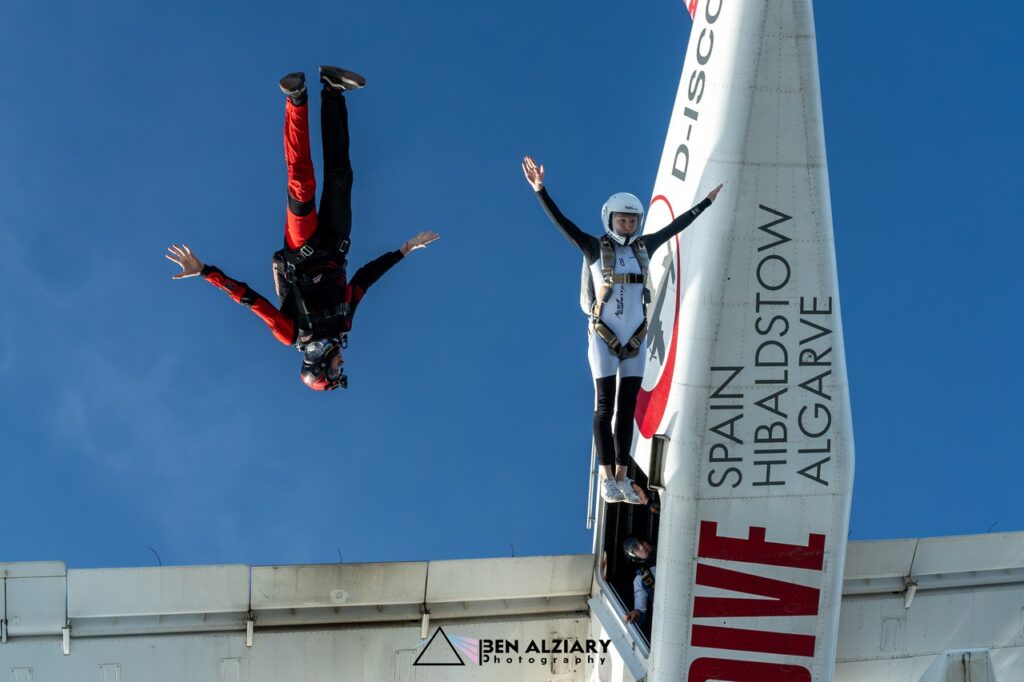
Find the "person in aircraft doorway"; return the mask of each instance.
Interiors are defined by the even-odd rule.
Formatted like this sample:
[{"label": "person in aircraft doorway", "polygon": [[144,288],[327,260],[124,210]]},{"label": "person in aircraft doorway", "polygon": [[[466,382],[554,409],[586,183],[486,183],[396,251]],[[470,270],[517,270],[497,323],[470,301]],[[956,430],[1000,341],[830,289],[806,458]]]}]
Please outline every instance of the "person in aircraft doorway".
[{"label": "person in aircraft doorway", "polygon": [[[585,232],[562,214],[549,195],[544,184],[544,168],[527,155],[522,164],[523,172],[547,215],[562,234],[582,252],[584,258],[581,304],[589,319],[589,361],[595,385],[595,410],[593,420],[593,436],[600,466],[600,494],[606,502],[642,503],[627,475],[633,432],[634,411],[646,360],[647,307],[650,297],[648,278],[650,258],[657,249],[689,225],[712,204],[723,186],[718,185],[698,204],[655,233],[640,235],[644,209],[638,198],[629,193],[616,193],[602,207],[603,236],[596,237]],[[615,415],[614,435],[612,427],[613,411]],[[616,406],[616,381],[619,399]]]},{"label": "person in aircraft doorway", "polygon": [[310,388],[321,392],[347,386],[341,352],[347,345],[347,335],[352,326],[353,314],[371,285],[409,253],[440,238],[435,231],[422,231],[404,242],[398,250],[388,252],[359,268],[351,279],[347,279],[346,268],[352,222],[351,207],[352,169],[349,157],[348,113],[343,92],[363,88],[366,81],[361,75],[333,66],[320,66],[321,120],[324,167],[324,184],[318,213],[315,203],[316,186],[310,149],[307,92],[304,73],[290,73],[280,80],[280,87],[287,97],[285,108],[284,142],[288,179],[288,192],[284,247],[273,255],[273,271],[280,307],[276,307],[244,283],[230,278],[214,265],[204,265],[187,245],[172,245],[166,257],[183,269],[174,279],[200,276],[258,315],[280,342],[293,346],[303,354],[300,378]]},{"label": "person in aircraft doorway", "polygon": [[623,550],[627,557],[637,565],[636,574],[633,581],[634,601],[634,608],[624,615],[624,622],[629,623],[635,622],[640,628],[645,626],[649,623],[648,613],[653,600],[656,570],[654,549],[648,541],[634,537],[628,537],[623,543]]}]

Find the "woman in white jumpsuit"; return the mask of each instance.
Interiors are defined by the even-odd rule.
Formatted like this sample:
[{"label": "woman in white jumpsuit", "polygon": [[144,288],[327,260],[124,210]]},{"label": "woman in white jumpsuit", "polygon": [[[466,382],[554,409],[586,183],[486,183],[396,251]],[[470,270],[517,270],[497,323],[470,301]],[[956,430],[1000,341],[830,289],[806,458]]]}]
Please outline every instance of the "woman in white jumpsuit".
[{"label": "woman in white jumpsuit", "polygon": [[[605,281],[602,265],[602,241],[614,250],[614,282],[608,282],[611,290],[600,308],[599,318],[591,323],[589,338],[589,360],[595,384],[594,440],[600,466],[602,498],[609,502],[641,503],[628,476],[636,400],[643,376],[646,357],[646,338],[630,343],[639,332],[644,337],[645,289],[643,268],[636,255],[638,245],[652,258],[654,251],[693,222],[716,198],[722,186],[715,187],[704,200],[660,230],[650,235],[639,235],[643,211],[642,203],[634,195],[623,193],[614,194],[602,208],[602,219],[605,235],[598,237],[586,233],[562,214],[544,188],[544,168],[527,155],[522,165],[525,176],[552,222],[582,253],[590,273],[591,286],[601,288]],[[589,292],[593,301],[599,292]],[[616,404],[616,386],[618,378],[618,400]],[[615,416],[614,434],[612,428],[613,412]]]}]

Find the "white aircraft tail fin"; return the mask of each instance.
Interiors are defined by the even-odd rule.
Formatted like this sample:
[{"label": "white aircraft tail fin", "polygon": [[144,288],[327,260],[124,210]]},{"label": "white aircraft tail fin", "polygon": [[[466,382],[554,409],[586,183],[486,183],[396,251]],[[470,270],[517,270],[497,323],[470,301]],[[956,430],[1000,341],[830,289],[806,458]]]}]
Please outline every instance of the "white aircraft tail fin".
[{"label": "white aircraft tail fin", "polygon": [[[696,204],[720,181],[726,185],[715,204],[666,247],[651,256],[655,295],[651,310],[650,357],[638,403],[636,460],[663,486],[650,664],[651,680],[832,680],[853,475],[853,444],[842,335],[811,0],[702,0],[687,5],[696,16],[647,220],[648,234]],[[670,439],[660,471],[651,471],[651,439],[655,434]]]}]

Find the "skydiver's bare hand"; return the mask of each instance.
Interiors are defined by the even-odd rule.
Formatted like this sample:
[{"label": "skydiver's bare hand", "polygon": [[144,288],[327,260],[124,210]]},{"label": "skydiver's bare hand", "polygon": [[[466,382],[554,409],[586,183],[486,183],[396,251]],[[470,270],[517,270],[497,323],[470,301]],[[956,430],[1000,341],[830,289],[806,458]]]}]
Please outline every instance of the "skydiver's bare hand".
[{"label": "skydiver's bare hand", "polygon": [[422,231],[412,237],[403,244],[400,250],[403,256],[407,255],[412,251],[423,248],[430,243],[439,239],[440,235],[434,231]]},{"label": "skydiver's bare hand", "polygon": [[544,176],[544,165],[538,166],[531,157],[526,155],[522,164],[522,168],[527,181],[531,186],[535,192],[539,192],[543,188]]},{"label": "skydiver's bare hand", "polygon": [[204,265],[193,253],[187,245],[184,244],[180,245],[172,245],[168,248],[168,252],[165,257],[182,268],[182,272],[173,276],[173,279],[179,279],[191,277],[199,275],[203,269]]},{"label": "skydiver's bare hand", "polygon": [[707,198],[714,202],[722,188],[723,188],[723,184],[720,184],[710,192],[707,196]]},{"label": "skydiver's bare hand", "polygon": [[631,623],[635,621],[640,615],[640,610],[634,610],[627,612],[624,616],[624,622]]}]

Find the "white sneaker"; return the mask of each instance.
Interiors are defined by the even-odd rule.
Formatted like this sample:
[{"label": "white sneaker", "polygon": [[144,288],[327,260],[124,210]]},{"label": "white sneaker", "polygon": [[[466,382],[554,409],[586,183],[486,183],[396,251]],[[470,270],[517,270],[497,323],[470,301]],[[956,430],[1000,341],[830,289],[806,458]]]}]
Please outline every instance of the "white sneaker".
[{"label": "white sneaker", "polygon": [[624,497],[615,479],[609,478],[602,478],[600,484],[600,493],[603,500],[607,503],[615,503],[624,501]]},{"label": "white sneaker", "polygon": [[642,504],[642,501],[633,488],[633,481],[626,476],[623,480],[617,481],[617,485],[624,501],[629,504]]}]

